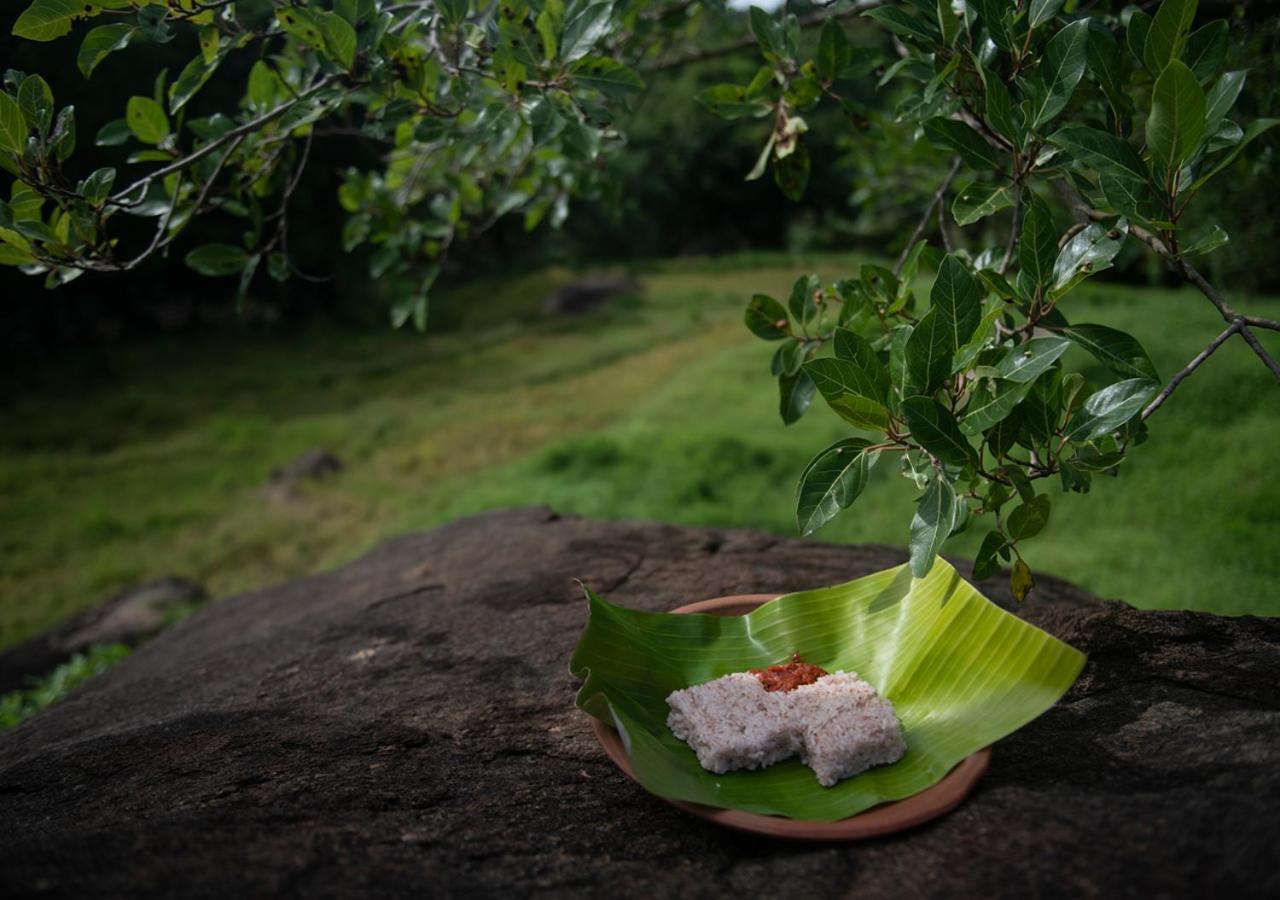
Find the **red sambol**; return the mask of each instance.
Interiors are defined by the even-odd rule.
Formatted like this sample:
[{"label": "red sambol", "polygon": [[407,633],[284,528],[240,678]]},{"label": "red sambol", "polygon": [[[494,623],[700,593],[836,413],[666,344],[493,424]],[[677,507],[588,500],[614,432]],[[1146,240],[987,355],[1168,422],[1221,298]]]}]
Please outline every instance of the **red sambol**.
[{"label": "red sambol", "polygon": [[798,654],[794,654],[791,663],[771,666],[766,669],[751,669],[750,672],[760,680],[766,691],[778,691],[789,692],[801,686],[813,683],[828,673],[819,666],[804,662]]}]

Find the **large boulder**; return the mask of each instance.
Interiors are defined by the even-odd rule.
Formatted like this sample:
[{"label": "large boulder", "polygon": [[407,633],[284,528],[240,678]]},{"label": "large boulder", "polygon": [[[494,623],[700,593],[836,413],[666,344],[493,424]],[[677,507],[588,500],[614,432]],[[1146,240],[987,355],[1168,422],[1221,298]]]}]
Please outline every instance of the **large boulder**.
[{"label": "large boulder", "polygon": [[[5,896],[523,896],[527,895],[660,897],[1277,896],[1280,882],[1271,858],[1280,835],[1280,632],[1276,620],[1134,610],[1045,576],[1020,614],[1091,654],[1080,681],[1054,709],[996,746],[991,768],[973,795],[951,815],[903,835],[854,845],[790,845],[722,830],[662,803],[625,779],[606,759],[573,701],[576,685],[566,666],[587,614],[575,577],[623,604],[660,611],[697,598],[831,584],[903,561],[901,552],[883,547],[822,545],[753,532],[563,518],[538,508],[488,514],[387,543],[339,571],[226,600],[201,610],[59,705],[0,736],[0,882]],[[982,586],[997,602],[1010,603],[1003,583]]]}]

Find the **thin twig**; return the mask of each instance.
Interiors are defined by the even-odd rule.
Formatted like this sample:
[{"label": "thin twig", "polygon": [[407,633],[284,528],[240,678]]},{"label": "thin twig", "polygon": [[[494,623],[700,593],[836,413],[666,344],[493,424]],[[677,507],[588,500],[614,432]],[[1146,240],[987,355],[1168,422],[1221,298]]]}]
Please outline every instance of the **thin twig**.
[{"label": "thin twig", "polygon": [[1141,419],[1145,421],[1149,417],[1170,397],[1183,380],[1189,376],[1213,353],[1234,334],[1240,331],[1244,326],[1243,320],[1237,318],[1203,350],[1172,378],[1164,388],[1141,413]]},{"label": "thin twig", "polygon": [[1280,365],[1266,350],[1251,331],[1246,327],[1242,327],[1240,333],[1242,338],[1262,361],[1272,372],[1280,382]]},{"label": "thin twig", "polygon": [[894,275],[899,275],[910,253],[911,249],[918,241],[926,229],[935,207],[939,205],[961,167],[962,161],[961,157],[957,156],[953,158],[951,167],[944,179],[935,193],[900,255],[894,268]]}]

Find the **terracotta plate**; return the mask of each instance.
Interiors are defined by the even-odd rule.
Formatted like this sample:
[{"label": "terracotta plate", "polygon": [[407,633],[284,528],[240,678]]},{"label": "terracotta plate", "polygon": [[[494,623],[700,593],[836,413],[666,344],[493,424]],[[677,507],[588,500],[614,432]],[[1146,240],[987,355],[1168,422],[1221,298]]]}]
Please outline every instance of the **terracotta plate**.
[{"label": "terracotta plate", "polygon": [[[884,804],[845,819],[833,822],[814,822],[715,807],[667,798],[661,798],[675,807],[728,828],[787,839],[814,841],[849,841],[886,835],[907,829],[939,817],[954,809],[970,792],[987,769],[991,753],[990,748],[985,748],[964,759],[938,783],[906,799]],[[775,597],[769,594],[731,596],[702,601],[677,608],[673,612],[724,615],[743,615]],[[614,729],[592,717],[593,730],[609,758],[632,780],[636,779],[620,737]]]}]

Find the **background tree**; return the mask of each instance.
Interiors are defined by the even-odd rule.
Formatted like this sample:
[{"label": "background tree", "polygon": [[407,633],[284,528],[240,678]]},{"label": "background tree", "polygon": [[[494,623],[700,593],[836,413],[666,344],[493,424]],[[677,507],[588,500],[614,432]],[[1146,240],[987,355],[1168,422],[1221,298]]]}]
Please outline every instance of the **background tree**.
[{"label": "background tree", "polygon": [[[872,265],[831,286],[801,277],[786,304],[756,296],[746,314],[753,332],[781,344],[773,360],[784,421],[795,421],[818,392],[857,432],[821,453],[801,475],[799,525],[808,534],[858,497],[870,466],[891,452],[923,492],[910,528],[914,569],[923,573],[946,537],[986,513],[995,520],[977,560],[980,575],[1008,559],[1020,597],[1031,585],[1021,546],[1047,522],[1051,500],[1035,483],[1056,476],[1065,490],[1086,491],[1094,473],[1114,474],[1129,449],[1146,438],[1145,421],[1216,347],[1238,336],[1280,377],[1280,370],[1254,335],[1278,323],[1236,312],[1192,262],[1222,245],[1225,231],[1194,203],[1273,122],[1232,118],[1246,73],[1226,68],[1232,37],[1227,22],[1196,22],[1196,3],[1168,0],[1153,12],[1039,0],[1025,3],[844,2],[794,13],[749,12],[750,35],[738,36],[719,2],[437,2],[222,0],[36,0],[16,19],[14,35],[39,42],[78,33],[78,68],[88,77],[113,54],[144,44],[187,48],[176,76],[162,69],[151,89],[121,101],[120,116],[97,130],[96,144],[130,148],[123,166],[77,167],[75,109],[58,105],[44,78],[9,70],[0,99],[0,162],[15,178],[0,212],[0,260],[55,287],[88,273],[132,272],[177,244],[196,219],[212,213],[226,223],[225,239],[183,248],[186,264],[205,275],[236,277],[242,297],[259,271],[277,280],[313,275],[295,260],[299,188],[321,140],[355,137],[378,150],[354,155],[338,190],[344,250],[368,245],[370,275],[414,279],[415,289],[395,299],[392,321],[426,326],[429,291],[449,250],[515,216],[525,229],[563,222],[572,198],[590,197],[611,182],[601,174],[630,125],[644,126],[633,104],[655,77],[692,88],[691,65],[734,59],[754,45],[762,64],[698,93],[705,107],[729,120],[759,119],[767,128],[751,179],[769,175],[784,195],[800,199],[823,160],[840,154],[857,173],[855,234],[894,227],[902,250],[893,269]],[[1222,314],[1225,330],[1166,384],[1135,339],[1102,324],[1072,323],[1062,302],[1076,284],[1118,260],[1126,244],[1143,246],[1174,274],[1195,284]],[[1091,385],[1059,359],[1073,343],[1094,354],[1111,375]],[[913,281],[923,267],[939,269],[928,309],[917,309]],[[855,19],[879,26],[850,38],[844,24]],[[904,222],[904,199],[924,207]]]}]

